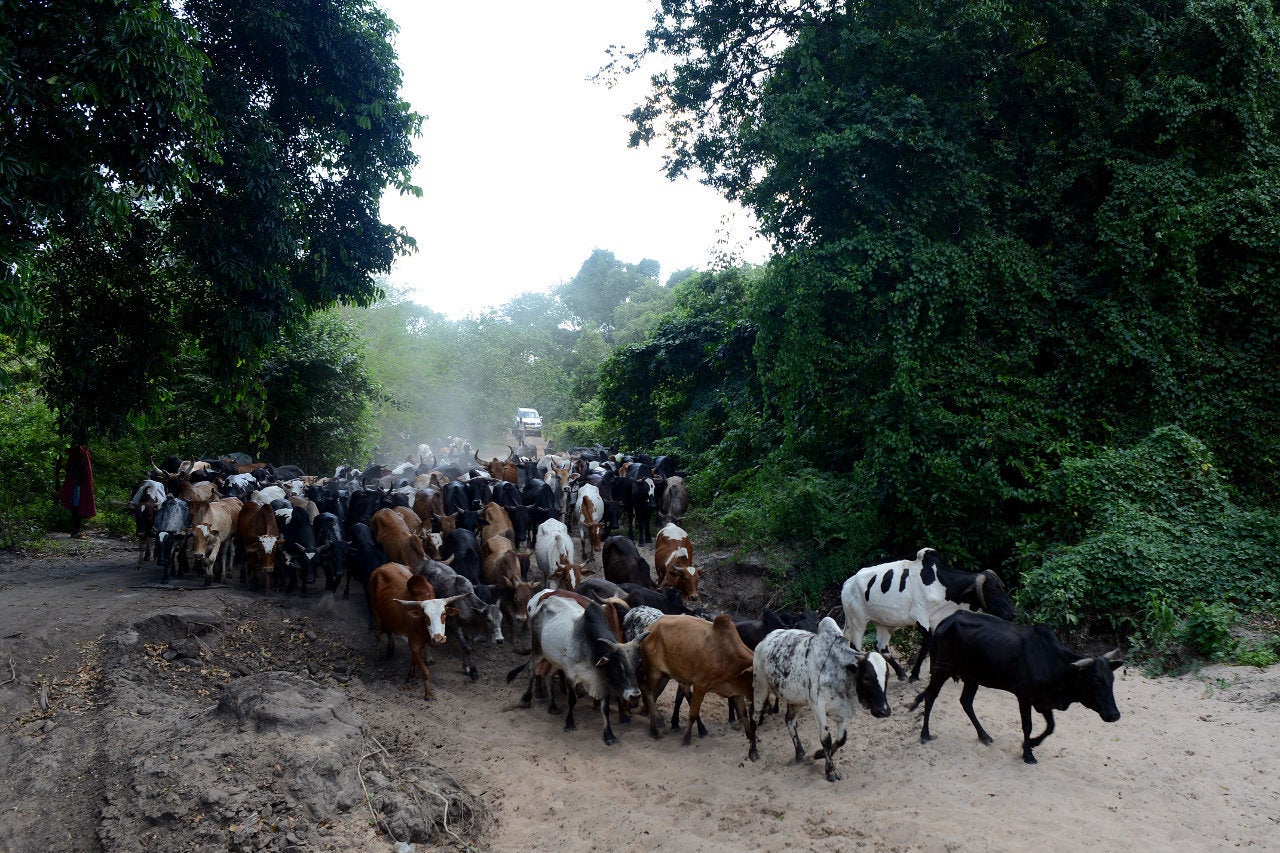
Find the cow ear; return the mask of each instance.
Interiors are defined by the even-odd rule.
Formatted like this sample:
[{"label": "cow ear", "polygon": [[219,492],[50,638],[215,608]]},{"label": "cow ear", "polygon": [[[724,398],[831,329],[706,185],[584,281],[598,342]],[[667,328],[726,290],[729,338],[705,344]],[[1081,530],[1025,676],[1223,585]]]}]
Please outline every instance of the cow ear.
[{"label": "cow ear", "polygon": [[460,612],[458,608],[450,606],[446,606],[443,611],[443,617],[450,617],[457,616]]}]

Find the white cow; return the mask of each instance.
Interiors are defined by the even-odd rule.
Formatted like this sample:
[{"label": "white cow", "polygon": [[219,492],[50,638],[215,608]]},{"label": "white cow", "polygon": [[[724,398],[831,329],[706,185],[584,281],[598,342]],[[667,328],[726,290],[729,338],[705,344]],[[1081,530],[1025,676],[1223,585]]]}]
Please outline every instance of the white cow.
[{"label": "white cow", "polygon": [[867,624],[876,625],[876,649],[886,656],[900,679],[904,677],[903,669],[888,652],[892,629],[917,625],[925,632],[925,643],[913,669],[912,680],[917,679],[921,664],[930,646],[931,632],[941,621],[960,609],[983,610],[1002,619],[1013,620],[1015,613],[1000,579],[993,571],[967,572],[948,567],[934,548],[921,548],[914,560],[899,560],[863,568],[843,583],[841,598],[845,616],[845,636],[855,648],[861,648]]},{"label": "white cow", "polygon": [[535,553],[538,566],[545,583],[560,565],[562,561],[572,563],[574,555],[574,546],[566,525],[557,519],[551,517],[538,526],[535,541]]},{"label": "white cow", "polygon": [[594,484],[586,483],[580,486],[575,507],[579,536],[583,544],[584,562],[590,562],[601,545],[601,539],[605,505],[598,488]]},{"label": "white cow", "polygon": [[[770,693],[776,693],[787,707],[785,721],[795,747],[796,761],[804,761],[806,754],[798,734],[795,718],[798,708],[808,706],[814,714],[822,747],[813,758],[825,757],[825,773],[829,781],[839,781],[832,756],[846,741],[848,720],[853,717],[859,704],[878,718],[890,716],[886,692],[888,664],[878,652],[864,653],[850,648],[838,624],[828,616],[820,622],[817,634],[800,629],[785,629],[772,632],[759,643],[754,653],[752,715],[758,705],[762,710],[757,724],[763,722],[763,707]],[[830,726],[830,718],[837,720],[834,735]]]},{"label": "white cow", "polygon": [[[535,673],[544,659],[565,675],[568,698],[565,732],[575,730],[574,713],[578,686],[594,700],[599,701],[605,724],[603,738],[608,746],[618,742],[611,728],[610,707],[614,698],[619,700],[620,713],[625,704],[641,696],[637,681],[637,670],[640,663],[640,643],[646,634],[626,643],[619,643],[614,639],[599,605],[593,602],[586,606],[543,590],[531,599],[529,606],[533,650],[528,662],[511,671],[507,677],[508,684],[527,666],[529,671],[528,686],[521,699],[522,707],[531,705]],[[550,699],[549,712],[556,712],[554,691],[549,691]]]}]

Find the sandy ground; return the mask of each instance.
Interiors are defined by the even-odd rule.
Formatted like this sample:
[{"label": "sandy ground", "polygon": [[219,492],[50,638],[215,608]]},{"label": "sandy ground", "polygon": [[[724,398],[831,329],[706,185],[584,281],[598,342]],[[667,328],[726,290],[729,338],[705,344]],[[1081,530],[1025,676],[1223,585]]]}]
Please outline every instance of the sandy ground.
[{"label": "sandy ground", "polygon": [[[996,743],[982,746],[958,705],[959,686],[945,687],[933,714],[934,742],[919,743],[920,713],[906,712],[918,685],[890,682],[891,718],[858,717],[836,762],[845,781],[828,784],[817,760],[797,764],[781,717],[767,718],[760,731],[760,761],[749,762],[744,734],[726,724],[724,702],[710,699],[704,710],[710,733],[685,749],[670,731],[654,742],[642,718],[614,727],[621,743],[606,748],[599,715],[580,702],[577,731],[564,733],[562,717],[516,706],[524,680],[508,685],[504,675],[520,662],[509,645],[480,651],[478,683],[462,675],[456,648],[438,649],[431,676],[439,700],[426,703],[419,683],[404,684],[405,650],[392,662],[375,660],[359,592],[350,601],[281,599],[181,581],[172,589],[157,589],[158,569],[134,572],[131,545],[102,539],[86,543],[61,541],[59,553],[41,558],[0,556],[0,758],[9,783],[0,813],[0,850],[195,849],[178,830],[126,842],[102,829],[105,797],[127,795],[104,735],[112,718],[128,713],[132,726],[147,724],[134,708],[111,707],[112,691],[97,690],[104,644],[128,623],[178,606],[222,611],[230,634],[236,620],[304,624],[311,647],[334,649],[298,668],[305,676],[341,691],[375,742],[411,752],[450,774],[488,807],[489,818],[447,846],[501,850],[589,851],[628,847],[661,851],[849,850],[1207,850],[1280,847],[1280,671],[1211,667],[1192,677],[1150,679],[1132,667],[1119,670],[1114,691],[1123,719],[1110,725],[1079,705],[1058,716],[1058,730],[1037,751],[1038,765],[1022,764],[1017,706],[1010,695],[981,690],[975,708]],[[392,840],[370,828],[356,804],[295,845],[238,846],[230,824],[224,849],[393,850]],[[237,677],[233,667],[210,666],[209,691],[190,693],[196,703],[216,704],[219,685]],[[800,715],[801,736],[811,752],[818,742],[808,711]],[[668,716],[673,696],[669,689],[660,706]]]}]

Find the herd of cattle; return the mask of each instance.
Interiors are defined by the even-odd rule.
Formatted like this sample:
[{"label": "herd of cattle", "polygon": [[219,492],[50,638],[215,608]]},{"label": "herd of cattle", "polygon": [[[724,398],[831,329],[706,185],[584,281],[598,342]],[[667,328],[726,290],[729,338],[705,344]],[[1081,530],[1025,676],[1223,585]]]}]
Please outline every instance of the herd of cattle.
[{"label": "herd of cattle", "polygon": [[[526,661],[506,675],[509,683],[526,672],[523,706],[542,695],[557,712],[557,692],[566,698],[565,730],[572,730],[578,694],[590,697],[603,714],[605,743],[617,742],[609,719],[614,706],[621,721],[643,702],[653,735],[658,736],[657,700],[670,680],[678,685],[671,727],[677,730],[682,702],[690,705],[683,741],[688,744],[708,692],[723,696],[748,737],[750,759],[758,758],[756,727],[782,703],[797,762],[806,759],[795,722],[797,711],[808,706],[815,718],[827,779],[838,780],[833,757],[847,739],[847,725],[861,706],[878,718],[891,714],[886,694],[889,665],[906,677],[888,646],[892,629],[917,626],[923,639],[911,680],[929,656],[930,681],[909,708],[925,703],[921,740],[928,741],[932,706],[945,680],[962,680],[961,705],[983,743],[992,742],[972,710],[979,685],[1012,692],[1020,705],[1024,761],[1054,729],[1053,712],[1081,702],[1109,722],[1119,719],[1112,688],[1119,652],[1091,658],[1071,652],[1044,626],[1021,626],[997,574],[954,570],[930,547],[907,559],[861,569],[846,581],[840,593],[845,625],[811,612],[787,615],[766,609],[758,620],[736,620],[702,610],[692,541],[680,525],[689,495],[671,457],[621,456],[601,447],[483,460],[472,450],[436,455],[424,444],[400,466],[340,467],[332,477],[312,477],[295,467],[221,459],[184,462],[171,456],[138,485],[131,501],[140,540],[138,568],[154,553],[163,578],[193,570],[207,585],[238,570],[241,584],[271,592],[306,592],[322,572],[326,589],[349,597],[352,577],[363,587],[376,650],[392,654],[397,635],[409,641],[410,676],[421,674],[426,698],[431,699],[430,650],[455,637],[467,675],[479,678],[470,654],[476,642],[510,642]],[[1046,719],[1045,731],[1032,737],[1032,708]],[[875,651],[862,651],[867,626],[876,626]],[[653,568],[638,550],[653,541]],[[651,534],[655,514],[663,526]]]}]

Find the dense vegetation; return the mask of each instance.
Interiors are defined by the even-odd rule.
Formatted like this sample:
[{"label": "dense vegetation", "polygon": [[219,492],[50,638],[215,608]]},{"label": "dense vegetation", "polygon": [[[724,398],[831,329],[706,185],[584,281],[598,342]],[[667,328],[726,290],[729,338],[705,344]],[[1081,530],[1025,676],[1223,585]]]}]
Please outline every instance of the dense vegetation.
[{"label": "dense vegetation", "polygon": [[[642,51],[617,57],[616,71],[664,56],[649,100],[634,111],[635,143],[665,144],[671,175],[695,175],[754,210],[779,252],[767,267],[680,272],[661,282],[656,264],[595,252],[570,281],[454,323],[397,295],[375,302],[376,277],[408,240],[370,221],[381,186],[406,186],[416,118],[395,98],[398,74],[384,37],[392,25],[370,3],[284,4],[306,27],[288,29],[292,62],[248,62],[276,33],[277,17],[196,2],[187,16],[141,15],[166,4],[122,3],[79,22],[81,41],[146,38],[154,51],[121,76],[96,52],[65,79],[42,72],[72,30],[28,21],[0,79],[9,114],[0,181],[5,394],[0,439],[7,460],[0,498],[35,525],[56,521],[17,497],[33,478],[46,483],[68,437],[93,435],[118,494],[146,454],[244,451],[318,470],[457,436],[499,442],[517,403],[538,407],[556,444],[602,444],[676,454],[690,473],[696,508],[724,542],[770,554],[774,579],[795,601],[822,602],[858,567],[934,545],[959,567],[999,569],[1026,616],[1083,632],[1124,635],[1169,667],[1190,650],[1260,663],[1275,660],[1280,433],[1280,294],[1278,16],[1267,3],[1121,0],[1099,4],[855,3],[804,0],[663,2]],[[70,154],[47,163],[32,134],[62,122]],[[323,59],[351,70],[301,87],[290,75]],[[154,126],[131,127],[130,98],[153,104]],[[182,72],[159,80],[156,44]],[[261,234],[232,213],[251,208],[265,217]],[[281,93],[261,110],[253,92]],[[302,7],[332,12],[311,23]]]}]

